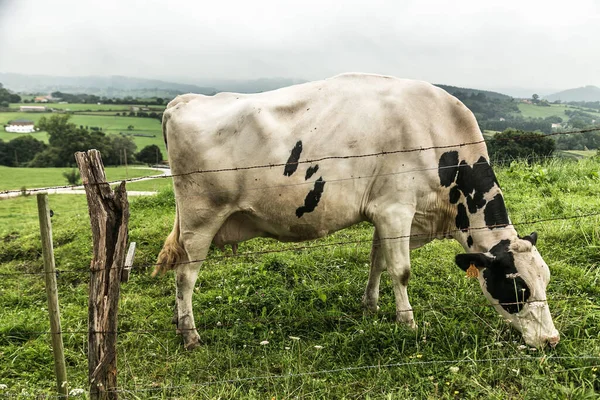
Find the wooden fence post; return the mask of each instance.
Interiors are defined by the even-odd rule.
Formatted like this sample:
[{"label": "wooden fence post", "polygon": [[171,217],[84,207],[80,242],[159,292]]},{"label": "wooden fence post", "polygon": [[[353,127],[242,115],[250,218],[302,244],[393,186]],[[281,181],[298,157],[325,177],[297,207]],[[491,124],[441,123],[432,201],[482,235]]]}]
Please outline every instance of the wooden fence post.
[{"label": "wooden fence post", "polygon": [[47,193],[37,193],[38,215],[39,217],[45,277],[45,284],[48,301],[48,309],[50,321],[52,340],[52,346],[54,357],[54,369],[57,381],[57,389],[60,396],[68,397],[68,389],[66,368],[61,328],[55,265],[52,237],[52,230],[50,218],[50,212]]},{"label": "wooden fence post", "polygon": [[117,399],[117,365],[116,361],[117,317],[121,276],[125,258],[128,235],[129,206],[124,182],[113,192],[107,182],[100,154],[97,150],[90,150],[86,153],[78,151],[75,156],[85,188],[88,204],[93,240],[93,257],[91,262],[88,309],[88,368],[91,399]]}]

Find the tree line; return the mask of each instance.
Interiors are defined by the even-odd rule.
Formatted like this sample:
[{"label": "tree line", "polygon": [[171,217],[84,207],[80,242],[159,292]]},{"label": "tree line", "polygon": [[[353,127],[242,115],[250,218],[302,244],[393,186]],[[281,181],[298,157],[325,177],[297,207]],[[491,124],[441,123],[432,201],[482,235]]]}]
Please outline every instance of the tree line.
[{"label": "tree line", "polygon": [[99,150],[102,154],[105,165],[121,165],[127,163],[140,163],[152,164],[163,161],[163,156],[158,146],[154,145],[147,146],[136,154],[137,146],[130,137],[118,135],[108,135],[100,130],[89,130],[71,123],[69,113],[39,118],[38,129],[48,132],[48,145],[30,135],[20,136],[7,142],[0,140],[0,165],[16,167],[72,167],[77,165],[73,153],[80,151],[86,151],[93,148]]}]

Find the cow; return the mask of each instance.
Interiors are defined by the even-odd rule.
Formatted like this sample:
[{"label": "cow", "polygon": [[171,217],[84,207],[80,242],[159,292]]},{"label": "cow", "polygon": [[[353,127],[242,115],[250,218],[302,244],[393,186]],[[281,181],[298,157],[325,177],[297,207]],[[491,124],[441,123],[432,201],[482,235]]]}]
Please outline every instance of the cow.
[{"label": "cow", "polygon": [[522,333],[525,342],[533,347],[554,346],[560,341],[545,298],[551,272],[536,249],[537,233],[520,238],[509,218],[500,186],[491,167],[486,146],[474,115],[459,100],[437,87],[424,82],[370,74],[346,74],[257,94],[219,93],[213,96],[190,94],[178,96],[167,105],[162,122],[173,178],[176,206],[175,224],[159,255],[154,273],[176,269],[176,324],[188,350],[200,344],[192,309],[192,294],[202,260],[206,257],[211,243],[219,247],[261,237],[293,242],[316,239],[366,220],[374,225],[370,271],[362,303],[368,310],[377,311],[380,277],[386,269],[392,280],[397,321],[417,329],[407,292],[410,270],[410,251],[435,239],[454,238],[466,251],[455,258],[456,265],[477,278],[484,294],[498,312]]}]

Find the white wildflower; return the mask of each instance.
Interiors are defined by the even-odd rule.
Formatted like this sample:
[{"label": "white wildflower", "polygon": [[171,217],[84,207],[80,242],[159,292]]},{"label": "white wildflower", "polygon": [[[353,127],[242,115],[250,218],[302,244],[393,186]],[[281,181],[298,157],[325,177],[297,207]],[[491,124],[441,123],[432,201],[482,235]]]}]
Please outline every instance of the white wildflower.
[{"label": "white wildflower", "polygon": [[289,336],[290,339],[293,340],[297,341],[300,340],[300,337],[293,336]]},{"label": "white wildflower", "polygon": [[269,344],[269,341],[265,340],[264,340],[260,342],[260,345],[265,345]]},{"label": "white wildflower", "polygon": [[454,373],[455,374],[459,372],[459,367],[457,366],[453,366],[449,368],[450,372]]},{"label": "white wildflower", "polygon": [[290,350],[290,347],[286,347],[288,346],[284,347],[285,350]]},{"label": "white wildflower", "polygon": [[519,350],[523,350],[527,348],[528,347],[524,345],[520,345],[517,347]]},{"label": "white wildflower", "polygon": [[85,390],[80,388],[74,388],[69,391],[69,396],[77,396],[85,393]]},{"label": "white wildflower", "polygon": [[220,296],[216,296],[216,300],[221,300],[222,298],[222,296],[218,295]]},{"label": "white wildflower", "polygon": [[323,346],[317,345],[315,345],[314,348],[318,350],[319,350],[323,349]]},{"label": "white wildflower", "polygon": [[0,384],[0,390],[4,390],[8,388],[9,387],[5,384]]},{"label": "white wildflower", "polygon": [[218,326],[216,327],[221,327],[223,325],[221,321],[218,321],[216,325]]}]

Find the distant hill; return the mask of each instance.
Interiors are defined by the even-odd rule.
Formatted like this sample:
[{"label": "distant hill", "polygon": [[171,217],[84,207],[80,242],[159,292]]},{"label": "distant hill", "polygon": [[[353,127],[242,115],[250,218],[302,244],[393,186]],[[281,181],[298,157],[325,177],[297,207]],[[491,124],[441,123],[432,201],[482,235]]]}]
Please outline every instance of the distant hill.
[{"label": "distant hill", "polygon": [[564,102],[579,101],[584,101],[589,102],[600,101],[600,88],[596,86],[589,85],[587,86],[578,88],[570,89],[555,93],[544,97],[547,101],[554,101],[559,100]]},{"label": "distant hill", "polygon": [[[476,95],[482,93],[489,99],[506,100],[510,100],[511,96],[492,91],[464,88],[446,85],[440,84],[435,84],[435,86],[439,87],[451,94],[454,95],[457,93],[462,93],[467,96],[474,95],[472,94]],[[460,95],[456,97],[461,97]]]},{"label": "distant hill", "polygon": [[215,88],[150,79],[135,78],[122,76],[92,76],[70,77],[39,75],[29,75],[10,73],[0,73],[0,83],[14,91],[22,93],[47,94],[56,91],[77,94],[83,93],[100,96],[115,97],[123,97],[127,96],[138,97],[172,97],[184,93],[191,93],[211,94],[216,92]]},{"label": "distant hill", "polygon": [[281,78],[262,78],[251,80],[210,80],[200,81],[199,84],[204,86],[205,85],[217,88],[217,92],[257,93],[264,92],[302,83],[309,82],[305,80],[289,78]]}]

